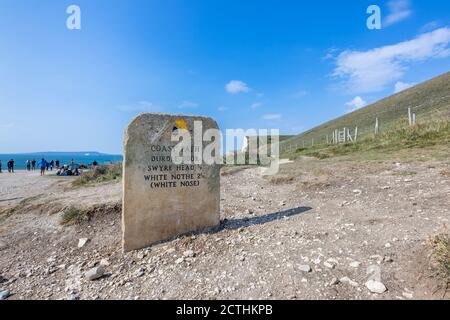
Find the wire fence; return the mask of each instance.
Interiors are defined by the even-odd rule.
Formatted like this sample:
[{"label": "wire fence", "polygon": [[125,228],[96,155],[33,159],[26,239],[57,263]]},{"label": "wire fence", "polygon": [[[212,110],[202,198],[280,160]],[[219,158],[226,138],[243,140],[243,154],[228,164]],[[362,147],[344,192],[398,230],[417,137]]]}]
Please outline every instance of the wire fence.
[{"label": "wire fence", "polygon": [[[279,143],[280,154],[293,152],[300,149],[337,144],[355,142],[366,137],[376,135],[386,131],[400,121],[404,121],[412,127],[419,121],[425,121],[437,119],[450,121],[450,104],[443,108],[441,104],[450,100],[450,95],[446,95],[435,99],[428,99],[425,103],[411,107],[392,107],[388,110],[379,112],[366,112],[366,116],[358,119],[359,120],[347,121],[352,125],[345,125],[345,121],[339,121],[342,125],[333,125],[327,124],[312,130],[306,132],[301,135]],[[321,133],[314,132],[319,130]]]}]

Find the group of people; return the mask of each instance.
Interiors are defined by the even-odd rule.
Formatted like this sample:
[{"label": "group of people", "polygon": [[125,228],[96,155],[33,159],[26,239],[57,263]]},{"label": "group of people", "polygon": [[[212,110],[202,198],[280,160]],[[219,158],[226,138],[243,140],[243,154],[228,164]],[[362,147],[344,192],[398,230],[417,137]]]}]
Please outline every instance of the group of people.
[{"label": "group of people", "polygon": [[58,164],[57,169],[58,169],[56,173],[59,176],[79,176],[81,173],[79,169],[79,165],[73,159],[70,161],[70,165],[64,165],[61,167],[59,167],[59,161]]},{"label": "group of people", "polygon": [[[53,171],[54,166],[57,170],[56,174],[59,176],[76,176],[80,175],[79,165],[72,159],[69,165],[65,165],[61,166],[59,160],[53,161],[55,160],[47,161],[43,158],[38,162],[34,159],[30,160],[26,160],[25,165],[27,171],[35,171],[38,166],[41,176],[45,175],[45,171]],[[12,159],[7,162],[8,173],[14,173],[14,160]],[[0,159],[0,173],[2,173],[2,162]]]},{"label": "group of people", "polygon": [[[14,160],[12,159],[7,162],[7,168],[9,173],[14,173]],[[0,159],[0,173],[2,173],[2,162]]]},{"label": "group of people", "polygon": [[59,160],[53,161],[55,160],[52,160],[49,162],[44,159],[40,159],[42,160],[38,163],[37,162],[34,158],[33,160],[26,160],[26,170],[29,171],[35,171],[36,169],[36,163],[42,170],[42,167],[44,167],[46,171],[53,171],[53,167],[56,165],[57,169],[59,166]]}]

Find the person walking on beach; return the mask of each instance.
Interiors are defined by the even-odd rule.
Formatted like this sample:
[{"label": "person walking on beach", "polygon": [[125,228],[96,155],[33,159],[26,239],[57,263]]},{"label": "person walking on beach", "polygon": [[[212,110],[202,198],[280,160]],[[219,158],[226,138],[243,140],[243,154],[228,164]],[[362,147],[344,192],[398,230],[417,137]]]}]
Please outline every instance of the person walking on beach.
[{"label": "person walking on beach", "polygon": [[8,172],[10,173],[14,173],[14,160],[12,159],[8,161]]},{"label": "person walking on beach", "polygon": [[36,161],[34,158],[31,162],[32,167],[32,171],[35,171],[36,169]]},{"label": "person walking on beach", "polygon": [[39,163],[40,171],[41,176],[45,175],[46,167],[47,167],[47,163],[45,159],[43,157]]},{"label": "person walking on beach", "polygon": [[56,169],[60,169],[60,161],[58,160],[55,161]]},{"label": "person walking on beach", "polygon": [[31,164],[30,160],[26,160],[26,170],[29,171],[31,170]]},{"label": "person walking on beach", "polygon": [[54,161],[55,160],[51,160],[50,163],[50,171],[53,171]]}]

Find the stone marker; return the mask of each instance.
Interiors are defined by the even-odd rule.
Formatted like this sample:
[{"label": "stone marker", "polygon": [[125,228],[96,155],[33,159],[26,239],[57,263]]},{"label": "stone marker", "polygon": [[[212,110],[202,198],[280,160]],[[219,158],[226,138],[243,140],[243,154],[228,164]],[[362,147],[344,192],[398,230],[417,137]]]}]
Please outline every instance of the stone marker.
[{"label": "stone marker", "polygon": [[[156,113],[146,113],[138,116],[130,124],[125,131],[123,173],[123,247],[125,252],[146,247],[159,242],[181,234],[202,229],[220,224],[220,165],[215,163],[208,165],[201,158],[199,163],[183,164],[175,164],[172,155],[172,149],[179,143],[172,140],[172,135],[185,130],[191,133],[193,144],[194,138],[194,129],[201,123],[200,133],[202,137],[207,129],[218,129],[216,122],[206,117],[162,114]],[[200,146],[202,150],[212,142],[205,142],[201,139]],[[192,147],[190,151],[198,150]]]}]

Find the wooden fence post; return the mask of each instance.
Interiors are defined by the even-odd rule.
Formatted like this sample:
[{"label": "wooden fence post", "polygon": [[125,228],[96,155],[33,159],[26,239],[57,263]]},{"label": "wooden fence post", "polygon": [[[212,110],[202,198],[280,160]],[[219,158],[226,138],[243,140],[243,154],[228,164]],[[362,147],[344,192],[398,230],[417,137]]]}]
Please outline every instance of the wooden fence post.
[{"label": "wooden fence post", "polygon": [[412,120],[413,122],[412,118],[411,107],[408,107],[408,113],[409,125],[412,126]]}]

